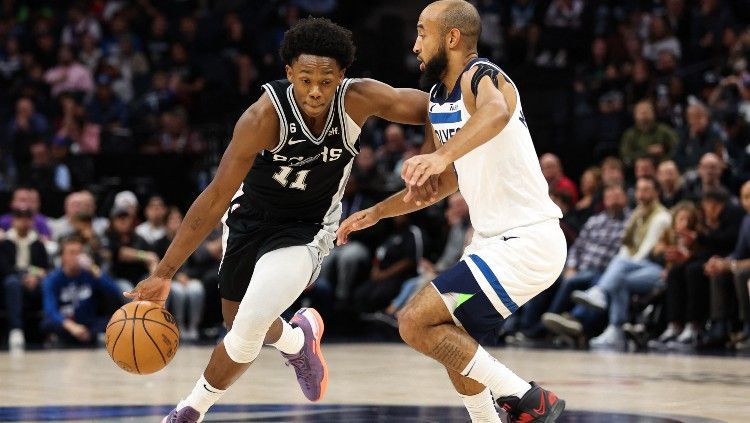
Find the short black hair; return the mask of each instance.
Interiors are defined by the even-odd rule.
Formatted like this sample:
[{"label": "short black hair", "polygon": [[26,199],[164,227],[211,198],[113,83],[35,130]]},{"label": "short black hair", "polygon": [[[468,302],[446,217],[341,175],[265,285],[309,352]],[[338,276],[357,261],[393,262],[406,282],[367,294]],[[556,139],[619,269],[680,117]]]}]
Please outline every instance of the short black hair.
[{"label": "short black hair", "polygon": [[721,187],[707,189],[703,194],[702,199],[704,201],[710,201],[715,202],[721,204],[727,204],[731,199],[731,194],[725,188]]},{"label": "short black hair", "polygon": [[352,37],[351,31],[336,24],[325,18],[309,17],[301,20],[285,33],[280,49],[280,55],[284,64],[290,66],[300,55],[305,54],[331,58],[335,60],[342,70],[348,68],[354,60],[356,49]]}]

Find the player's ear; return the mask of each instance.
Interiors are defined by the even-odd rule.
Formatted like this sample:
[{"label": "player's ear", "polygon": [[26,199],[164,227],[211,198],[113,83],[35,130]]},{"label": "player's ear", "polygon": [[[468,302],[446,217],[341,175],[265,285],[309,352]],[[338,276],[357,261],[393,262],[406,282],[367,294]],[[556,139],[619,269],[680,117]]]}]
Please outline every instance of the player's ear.
[{"label": "player's ear", "polygon": [[289,81],[292,81],[294,76],[294,74],[292,66],[288,65],[285,65],[285,69],[287,78]]},{"label": "player's ear", "polygon": [[446,35],[446,41],[448,45],[449,48],[453,48],[457,47],[460,41],[461,35],[460,31],[456,28],[451,28]]}]

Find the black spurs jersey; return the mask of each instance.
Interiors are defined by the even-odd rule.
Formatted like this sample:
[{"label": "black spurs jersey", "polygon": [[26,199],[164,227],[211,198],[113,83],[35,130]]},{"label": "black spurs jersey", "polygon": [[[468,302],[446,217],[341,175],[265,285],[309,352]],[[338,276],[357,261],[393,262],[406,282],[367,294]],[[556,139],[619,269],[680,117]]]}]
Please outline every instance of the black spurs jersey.
[{"label": "black spurs jersey", "polygon": [[358,149],[359,126],[345,113],[344,98],[351,79],[345,79],[337,89],[322,133],[317,137],[313,135],[303,120],[302,113],[294,100],[291,83],[287,80],[278,80],[265,84],[263,88],[269,96],[278,115],[280,123],[279,143],[275,148],[259,153],[239,190],[234,197],[227,214],[227,224],[231,227],[231,222],[236,216],[269,223],[313,223],[330,230],[337,226],[341,215],[340,201]]}]

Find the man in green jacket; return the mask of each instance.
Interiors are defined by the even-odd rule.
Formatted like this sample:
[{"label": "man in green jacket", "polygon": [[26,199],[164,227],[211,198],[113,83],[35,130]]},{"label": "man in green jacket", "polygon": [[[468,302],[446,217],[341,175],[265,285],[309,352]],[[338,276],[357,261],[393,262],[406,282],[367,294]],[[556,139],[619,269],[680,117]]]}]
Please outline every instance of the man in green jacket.
[{"label": "man in green jacket", "polygon": [[666,124],[656,122],[653,104],[648,100],[642,100],[634,106],[634,126],[626,130],[623,135],[620,147],[620,155],[627,166],[632,166],[637,158],[646,155],[651,155],[659,160],[671,157],[678,140],[676,132]]}]

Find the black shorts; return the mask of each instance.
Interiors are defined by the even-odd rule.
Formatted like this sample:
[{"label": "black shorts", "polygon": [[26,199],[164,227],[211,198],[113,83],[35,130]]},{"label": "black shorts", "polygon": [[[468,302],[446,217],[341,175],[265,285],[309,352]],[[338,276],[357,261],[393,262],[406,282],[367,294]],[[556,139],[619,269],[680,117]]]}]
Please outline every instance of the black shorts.
[{"label": "black shorts", "polygon": [[[228,221],[224,229],[227,233],[222,263],[219,272],[219,290],[221,298],[238,302],[242,300],[252,277],[257,261],[265,254],[271,251],[292,246],[300,246],[310,244],[321,229],[321,225],[300,222],[296,223],[272,223],[246,219],[238,219],[233,216],[232,220]],[[285,268],[278,271],[284,272]]]}]

